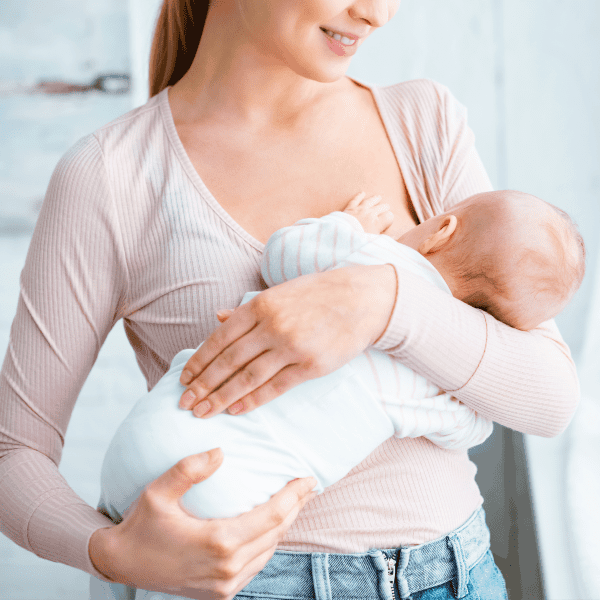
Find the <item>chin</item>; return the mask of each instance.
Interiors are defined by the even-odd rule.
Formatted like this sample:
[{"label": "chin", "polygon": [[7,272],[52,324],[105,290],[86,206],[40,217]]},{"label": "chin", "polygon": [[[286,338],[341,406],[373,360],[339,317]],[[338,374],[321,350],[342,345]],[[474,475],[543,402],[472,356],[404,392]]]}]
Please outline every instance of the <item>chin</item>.
[{"label": "chin", "polygon": [[323,83],[333,83],[340,80],[345,76],[350,64],[350,59],[337,59],[336,61],[320,60],[321,61],[314,60],[290,61],[287,64],[299,75],[307,79]]}]

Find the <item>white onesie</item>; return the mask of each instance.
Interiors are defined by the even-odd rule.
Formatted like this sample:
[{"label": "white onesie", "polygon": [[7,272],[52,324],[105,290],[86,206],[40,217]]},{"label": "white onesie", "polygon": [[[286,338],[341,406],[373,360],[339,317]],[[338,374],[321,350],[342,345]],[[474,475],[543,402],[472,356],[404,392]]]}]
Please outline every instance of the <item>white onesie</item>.
[{"label": "white onesie", "polygon": [[[189,349],[176,354],[169,370],[151,391],[140,399],[119,428],[110,444],[103,463],[101,508],[117,521],[145,486],[183,457],[217,447],[223,450],[224,462],[214,475],[184,495],[183,503],[192,513],[209,518],[236,516],[267,500],[293,478],[314,475],[319,492],[340,479],[390,436],[405,437],[423,436],[439,446],[451,450],[465,450],[484,441],[492,432],[492,423],[381,351],[369,349],[331,374],[302,383],[269,403],[245,415],[233,416],[223,413],[209,419],[200,419],[177,407],[184,389],[178,381],[182,368],[195,350]],[[385,236],[365,233],[357,219],[344,213],[335,212],[319,219],[306,219],[276,232],[267,242],[261,271],[267,284],[274,285],[303,274],[355,264],[382,264],[393,262],[418,273],[449,293],[449,289],[436,269],[416,251]],[[242,303],[247,302],[259,292],[245,294]]]},{"label": "white onesie", "polygon": [[[369,349],[331,374],[302,383],[269,403],[247,414],[235,416],[224,413],[202,420],[177,407],[184,389],[179,380],[182,369],[195,350],[182,350],[174,357],[169,370],[149,393],[140,398],[117,431],[108,448],[102,468],[100,509],[117,523],[145,486],[184,457],[220,446],[224,454],[223,465],[210,477],[184,494],[182,504],[192,513],[203,518],[221,518],[239,515],[266,501],[292,479],[311,475],[316,478],[319,493],[343,477],[389,437],[425,437],[442,448],[463,451],[482,442],[491,434],[493,424],[380,350]],[[438,271],[419,253],[383,235],[366,234],[356,218],[344,213],[336,212],[319,219],[306,219],[276,232],[266,245],[262,263],[262,275],[267,285],[272,286],[301,275],[356,264],[397,264],[420,275],[450,294],[449,289]],[[104,584],[93,578],[92,598],[132,598],[132,589],[116,584]],[[260,292],[249,292],[244,297],[243,304]],[[139,589],[136,598],[146,598]]]}]

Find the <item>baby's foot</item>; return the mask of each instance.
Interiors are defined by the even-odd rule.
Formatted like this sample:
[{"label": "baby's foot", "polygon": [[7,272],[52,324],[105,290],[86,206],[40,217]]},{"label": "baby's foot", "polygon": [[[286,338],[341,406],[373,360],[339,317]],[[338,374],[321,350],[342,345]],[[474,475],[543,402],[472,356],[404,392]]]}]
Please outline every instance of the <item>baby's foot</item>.
[{"label": "baby's foot", "polygon": [[392,213],[388,204],[382,202],[382,197],[378,195],[367,198],[365,192],[361,192],[350,201],[343,212],[354,216],[361,224],[365,232],[379,234],[384,232],[392,225],[394,218],[394,214]]}]

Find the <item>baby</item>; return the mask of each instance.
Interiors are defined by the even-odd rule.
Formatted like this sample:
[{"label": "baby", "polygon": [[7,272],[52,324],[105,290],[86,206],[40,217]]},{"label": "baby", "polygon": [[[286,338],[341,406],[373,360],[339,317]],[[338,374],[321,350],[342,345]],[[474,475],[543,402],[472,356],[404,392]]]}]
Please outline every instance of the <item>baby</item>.
[{"label": "baby", "polygon": [[[315,476],[319,493],[343,477],[389,437],[424,437],[448,451],[463,451],[484,441],[492,432],[492,423],[384,353],[370,348],[337,371],[320,378],[304,382],[259,409],[237,417],[224,413],[202,420],[177,407],[184,388],[178,383],[182,368],[195,350],[184,350],[174,357],[169,371],[148,394],[141,398],[115,434],[103,462],[100,509],[117,522],[144,487],[183,457],[220,446],[224,452],[224,463],[209,479],[193,487],[181,501],[190,512],[205,519],[235,516],[265,501],[294,477]],[[432,218],[405,233],[396,241],[383,233],[394,218],[379,197],[356,196],[342,212],[335,212],[318,219],[305,219],[276,232],[265,245],[261,274],[270,287],[300,275],[356,264],[393,264],[422,276],[441,289],[518,329],[529,330],[559,313],[578,288],[584,273],[584,248],[581,238],[567,214],[532,196],[518,192],[504,191],[473,195],[448,212]],[[246,293],[243,304],[260,292]]]}]

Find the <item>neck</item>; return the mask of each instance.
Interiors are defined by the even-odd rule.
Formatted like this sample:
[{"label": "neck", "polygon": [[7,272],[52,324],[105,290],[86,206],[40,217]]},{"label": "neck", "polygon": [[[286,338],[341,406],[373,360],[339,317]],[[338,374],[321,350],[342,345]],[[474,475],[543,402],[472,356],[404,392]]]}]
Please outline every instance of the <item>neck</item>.
[{"label": "neck", "polygon": [[324,83],[302,77],[253,37],[244,23],[242,16],[233,2],[214,2],[209,10],[198,50],[190,70],[174,87],[172,91],[185,105],[185,119],[189,122],[215,119],[260,126],[285,125],[296,121],[312,105],[327,92],[340,85],[340,81]]},{"label": "neck", "polygon": [[443,259],[443,253],[435,253],[428,256],[425,256],[440,274],[448,286],[453,296],[458,299],[463,301],[468,296],[468,292],[458,279],[453,274],[452,269],[448,268],[445,261]]}]

